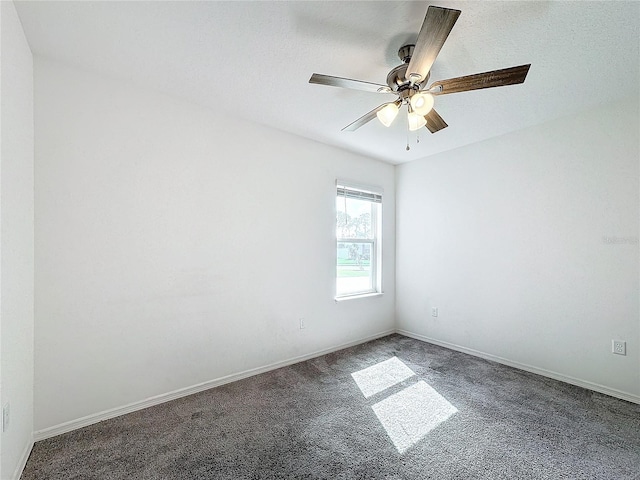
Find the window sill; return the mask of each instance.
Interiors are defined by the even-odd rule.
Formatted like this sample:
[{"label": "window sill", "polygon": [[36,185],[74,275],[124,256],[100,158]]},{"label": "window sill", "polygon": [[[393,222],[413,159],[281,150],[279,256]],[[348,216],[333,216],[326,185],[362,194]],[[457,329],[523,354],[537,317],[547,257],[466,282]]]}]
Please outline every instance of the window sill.
[{"label": "window sill", "polygon": [[335,301],[336,303],[354,299],[358,299],[374,297],[378,297],[382,296],[385,292],[373,292],[371,293],[361,294],[351,295],[347,296],[335,297]]}]

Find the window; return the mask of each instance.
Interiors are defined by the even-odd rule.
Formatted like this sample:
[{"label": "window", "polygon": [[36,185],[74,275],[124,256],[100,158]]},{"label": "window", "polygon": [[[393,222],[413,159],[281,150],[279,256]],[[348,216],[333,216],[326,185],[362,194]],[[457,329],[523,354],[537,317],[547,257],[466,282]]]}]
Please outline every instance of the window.
[{"label": "window", "polygon": [[336,200],[336,245],[337,249],[336,264],[336,298],[381,292],[380,271],[381,247],[380,242],[382,195],[379,190],[355,188],[338,182]]}]

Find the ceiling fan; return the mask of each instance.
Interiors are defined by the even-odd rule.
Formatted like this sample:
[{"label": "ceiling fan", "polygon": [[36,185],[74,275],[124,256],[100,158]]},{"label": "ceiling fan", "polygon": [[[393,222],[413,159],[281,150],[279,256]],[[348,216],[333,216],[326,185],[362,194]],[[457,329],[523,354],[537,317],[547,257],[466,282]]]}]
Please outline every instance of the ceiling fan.
[{"label": "ceiling fan", "polygon": [[430,69],[462,11],[433,6],[429,6],[415,44],[403,45],[397,53],[403,63],[389,71],[385,85],[314,73],[310,78],[309,83],[387,94],[394,94],[398,97],[395,101],[382,104],[345,127],[342,131],[355,131],[376,117],[387,127],[394,121],[402,105],[407,105],[409,130],[414,131],[425,126],[432,134],[449,126],[433,108],[434,96],[523,83],[530,68],[529,64],[437,81],[425,88],[430,76]]}]

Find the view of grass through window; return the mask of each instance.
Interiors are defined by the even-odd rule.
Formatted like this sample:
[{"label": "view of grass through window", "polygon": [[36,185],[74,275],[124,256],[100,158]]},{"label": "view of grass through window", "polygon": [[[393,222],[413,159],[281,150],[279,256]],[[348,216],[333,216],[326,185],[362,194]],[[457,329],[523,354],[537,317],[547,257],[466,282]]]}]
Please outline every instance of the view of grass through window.
[{"label": "view of grass through window", "polygon": [[337,263],[336,267],[337,275],[337,295],[342,296],[375,291],[375,221],[378,204],[367,200],[338,195],[336,199],[336,207]]}]

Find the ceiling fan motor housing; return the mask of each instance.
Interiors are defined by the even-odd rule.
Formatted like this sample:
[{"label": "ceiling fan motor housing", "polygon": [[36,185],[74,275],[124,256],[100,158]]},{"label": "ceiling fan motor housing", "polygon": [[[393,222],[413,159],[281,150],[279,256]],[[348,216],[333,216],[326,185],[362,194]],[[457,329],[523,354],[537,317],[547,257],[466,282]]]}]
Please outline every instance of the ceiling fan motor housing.
[{"label": "ceiling fan motor housing", "polygon": [[406,77],[406,72],[414,50],[415,46],[416,45],[410,44],[401,47],[398,52],[398,56],[404,63],[396,67],[390,71],[387,77],[387,84],[391,90],[398,93],[403,100],[409,98],[420,89],[422,84],[426,83],[429,79],[430,73],[427,74],[426,78],[422,79],[418,82],[411,83]]}]

